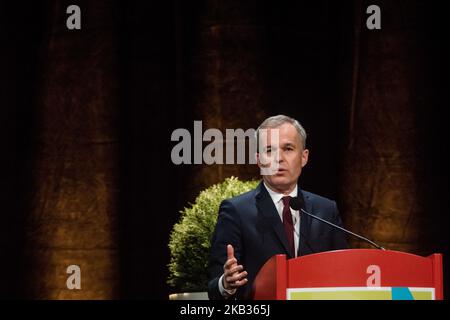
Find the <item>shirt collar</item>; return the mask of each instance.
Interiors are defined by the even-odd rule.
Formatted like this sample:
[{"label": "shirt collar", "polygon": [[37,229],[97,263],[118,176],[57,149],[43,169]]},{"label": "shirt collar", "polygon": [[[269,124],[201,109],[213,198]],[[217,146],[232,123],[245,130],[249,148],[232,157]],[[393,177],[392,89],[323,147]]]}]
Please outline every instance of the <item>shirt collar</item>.
[{"label": "shirt collar", "polygon": [[[281,193],[278,193],[269,188],[265,181],[263,183],[271,198],[274,203],[274,204],[278,204],[278,203],[285,195]],[[297,197],[297,193],[298,187],[296,184],[295,187],[291,193],[287,196],[293,197]]]}]

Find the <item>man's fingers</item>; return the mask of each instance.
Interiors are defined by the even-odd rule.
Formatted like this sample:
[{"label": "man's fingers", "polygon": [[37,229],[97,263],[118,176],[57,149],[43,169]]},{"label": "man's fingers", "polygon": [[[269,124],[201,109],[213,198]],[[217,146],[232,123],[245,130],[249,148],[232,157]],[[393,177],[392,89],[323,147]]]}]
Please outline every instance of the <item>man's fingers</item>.
[{"label": "man's fingers", "polygon": [[227,247],[227,259],[229,260],[233,258],[234,258],[234,249],[232,245],[228,244]]},{"label": "man's fingers", "polygon": [[229,269],[228,271],[229,275],[232,275],[237,272],[241,272],[243,270],[243,266],[241,265],[237,265],[239,266],[235,266]]},{"label": "man's fingers", "polygon": [[243,270],[243,265],[237,265],[237,260],[234,256],[234,250],[233,246],[229,244],[227,247],[227,260],[224,265],[223,270],[224,268],[224,275],[223,279],[224,283],[224,287],[227,289],[239,287],[247,283],[247,272]]},{"label": "man's fingers", "polygon": [[239,280],[238,276],[245,272],[246,274],[246,271],[240,272],[236,272],[232,273],[227,271],[224,274],[224,276],[227,282],[231,282],[234,281]]},{"label": "man's fingers", "polygon": [[231,258],[233,259],[228,259],[224,265],[224,270],[227,269],[233,268],[236,263],[237,265],[237,261],[236,258]]},{"label": "man's fingers", "polygon": [[237,288],[244,285],[249,281],[247,280],[249,279],[245,278],[244,279],[236,281],[230,284],[230,288],[235,289],[233,288]]},{"label": "man's fingers", "polygon": [[244,279],[237,281],[233,284],[237,287],[239,287],[245,285],[248,281],[247,277],[246,279],[245,277]]},{"label": "man's fingers", "polygon": [[235,282],[243,279],[247,277],[247,275],[248,275],[246,271],[243,272],[234,274],[235,275],[226,276],[225,279],[229,284],[231,284]]}]

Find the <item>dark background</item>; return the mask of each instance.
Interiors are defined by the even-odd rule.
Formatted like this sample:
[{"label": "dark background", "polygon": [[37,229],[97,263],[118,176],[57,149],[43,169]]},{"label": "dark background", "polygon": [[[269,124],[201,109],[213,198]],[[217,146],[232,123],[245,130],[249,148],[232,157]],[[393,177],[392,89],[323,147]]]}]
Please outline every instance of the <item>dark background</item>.
[{"label": "dark background", "polygon": [[[0,136],[2,177],[0,187],[0,246],[1,296],[9,298],[140,298],[165,299],[172,290],[166,286],[169,233],[179,213],[202,189],[231,175],[246,179],[257,177],[257,170],[250,166],[173,165],[170,158],[172,131],[177,128],[193,129],[193,120],[202,120],[205,128],[256,128],[263,119],[274,114],[286,114],[298,119],[307,130],[310,161],[301,178],[302,188],[337,200],[346,226],[392,249],[426,255],[436,252],[444,253],[445,281],[448,296],[448,193],[448,92],[449,53],[445,42],[448,37],[445,12],[438,4],[424,1],[267,1],[201,1],[77,1],[82,11],[82,30],[70,32],[65,26],[67,1],[35,1],[25,4],[4,0],[0,5]],[[84,266],[87,288],[79,296],[65,290],[65,267],[72,263]],[[369,31],[365,27],[367,5],[378,4],[382,12],[382,30]],[[364,247],[358,241],[353,247]]]}]

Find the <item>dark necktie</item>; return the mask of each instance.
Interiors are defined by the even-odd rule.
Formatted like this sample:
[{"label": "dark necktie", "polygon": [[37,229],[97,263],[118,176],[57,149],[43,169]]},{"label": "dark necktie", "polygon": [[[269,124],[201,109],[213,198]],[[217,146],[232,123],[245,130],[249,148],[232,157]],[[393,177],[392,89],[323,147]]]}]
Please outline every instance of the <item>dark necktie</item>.
[{"label": "dark necktie", "polygon": [[294,231],[294,227],[293,223],[292,216],[290,209],[290,201],[291,197],[290,196],[286,196],[282,198],[283,204],[284,205],[282,215],[283,213],[283,223],[290,250],[291,257],[295,257]]}]

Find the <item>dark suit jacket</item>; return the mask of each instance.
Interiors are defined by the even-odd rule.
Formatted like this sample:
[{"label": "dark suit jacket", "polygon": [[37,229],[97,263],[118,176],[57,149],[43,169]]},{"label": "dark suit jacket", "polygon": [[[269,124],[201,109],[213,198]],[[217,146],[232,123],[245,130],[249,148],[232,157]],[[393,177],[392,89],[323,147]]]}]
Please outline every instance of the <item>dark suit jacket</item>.
[{"label": "dark suit jacket", "polygon": [[[261,181],[256,189],[231,199],[226,200],[221,203],[217,223],[211,242],[211,252],[208,271],[209,275],[208,294],[210,299],[223,299],[218,288],[218,281],[223,272],[223,266],[227,258],[226,246],[229,244],[233,245],[238,264],[242,264],[248,273],[248,283],[236,291],[236,299],[246,299],[251,298],[252,284],[259,270],[269,258],[277,254],[286,254],[288,258],[294,258],[288,254],[288,245],[282,222],[274,204],[268,192]],[[300,222],[300,239],[298,256],[332,250],[347,248],[346,234],[306,215],[301,215]],[[342,224],[335,201],[298,189],[298,197],[303,197],[306,211],[341,226]]]}]

